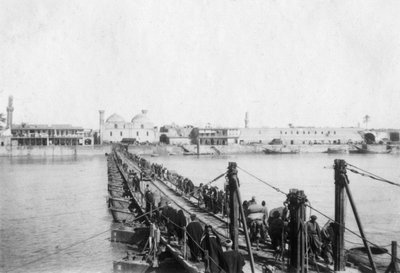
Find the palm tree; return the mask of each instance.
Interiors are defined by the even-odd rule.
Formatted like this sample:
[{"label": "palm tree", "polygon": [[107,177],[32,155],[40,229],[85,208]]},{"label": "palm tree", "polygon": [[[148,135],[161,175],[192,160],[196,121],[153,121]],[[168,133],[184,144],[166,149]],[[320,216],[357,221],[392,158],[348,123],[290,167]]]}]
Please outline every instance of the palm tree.
[{"label": "palm tree", "polygon": [[366,129],[368,129],[368,122],[369,122],[371,117],[369,115],[365,115],[363,119],[363,121],[366,125]]},{"label": "palm tree", "polygon": [[6,118],[5,118],[3,113],[0,113],[0,130],[4,129],[5,127],[4,123],[6,120]]}]

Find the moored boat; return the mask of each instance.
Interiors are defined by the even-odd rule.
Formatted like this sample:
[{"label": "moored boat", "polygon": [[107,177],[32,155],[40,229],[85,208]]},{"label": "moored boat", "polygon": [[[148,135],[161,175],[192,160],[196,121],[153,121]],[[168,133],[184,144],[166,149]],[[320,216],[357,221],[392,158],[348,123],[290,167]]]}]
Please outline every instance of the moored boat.
[{"label": "moored boat", "polygon": [[112,206],[112,207],[120,209],[128,209],[129,206],[131,202],[130,199],[126,199],[118,197],[111,197],[110,195],[109,199],[110,203]]},{"label": "moored boat", "polygon": [[[368,258],[367,251],[365,247],[355,247],[357,248],[353,248],[349,249],[347,253],[348,261],[353,263],[356,265],[360,266],[365,269],[370,267],[370,263]],[[388,255],[388,250],[384,248],[372,247],[370,247],[373,259],[377,269],[379,271],[385,272],[391,261],[391,257],[392,256]],[[365,270],[360,270],[363,271]]]},{"label": "moored boat", "polygon": [[391,147],[386,145],[372,145],[362,144],[361,147],[356,145],[352,145],[352,148],[354,149],[349,150],[350,153],[365,154],[386,154],[391,152]]},{"label": "moored boat", "polygon": [[349,149],[347,148],[341,147],[337,148],[333,148],[332,147],[328,148],[325,152],[325,153],[332,154],[345,154],[349,153]]},{"label": "moored boat", "polygon": [[266,148],[262,151],[266,154],[296,154],[300,152],[298,151],[300,150],[296,149],[283,146],[280,146],[282,147],[274,148]]},{"label": "moored boat", "polygon": [[128,221],[133,220],[135,216],[134,215],[132,212],[127,209],[121,209],[113,207],[110,207],[110,211],[113,217],[114,221],[119,222],[124,222]]},{"label": "moored boat", "polygon": [[120,188],[108,188],[108,191],[111,196],[116,197],[122,197],[122,196],[124,193],[124,191]]}]

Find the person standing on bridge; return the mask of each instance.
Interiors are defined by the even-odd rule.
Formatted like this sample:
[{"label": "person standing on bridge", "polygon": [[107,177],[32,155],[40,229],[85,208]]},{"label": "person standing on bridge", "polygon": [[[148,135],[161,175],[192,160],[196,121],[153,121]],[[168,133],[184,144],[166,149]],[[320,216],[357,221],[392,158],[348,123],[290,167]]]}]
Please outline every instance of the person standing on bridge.
[{"label": "person standing on bridge", "polygon": [[216,233],[213,229],[211,225],[206,225],[203,235],[201,239],[201,246],[203,250],[207,250],[209,255],[208,260],[209,258],[210,272],[213,273],[220,273],[225,272],[227,267],[224,260],[222,248],[220,239]]},{"label": "person standing on bridge", "polygon": [[232,250],[232,247],[233,243],[230,239],[225,242],[226,250],[223,254],[224,259],[227,266],[226,271],[228,273],[240,273],[244,272],[242,270],[245,263],[243,256],[238,252],[240,251]]},{"label": "person standing on bridge", "polygon": [[308,236],[308,244],[309,248],[311,251],[311,258],[313,255],[315,259],[318,260],[321,251],[321,247],[322,243],[321,242],[321,233],[320,228],[318,223],[316,221],[317,217],[318,216],[312,215],[306,225]]},{"label": "person standing on bridge", "polygon": [[200,241],[203,233],[203,229],[200,223],[196,217],[196,214],[191,214],[190,218],[191,222],[187,225],[186,230],[188,235],[187,242],[190,249],[192,261],[199,262],[200,258],[202,254],[202,251],[200,247]]},{"label": "person standing on bridge", "polygon": [[[154,209],[155,201],[154,202],[154,197],[152,192],[147,185],[145,194],[146,208],[146,213],[150,213],[150,211]],[[149,215],[150,217],[152,216],[150,215]]]}]

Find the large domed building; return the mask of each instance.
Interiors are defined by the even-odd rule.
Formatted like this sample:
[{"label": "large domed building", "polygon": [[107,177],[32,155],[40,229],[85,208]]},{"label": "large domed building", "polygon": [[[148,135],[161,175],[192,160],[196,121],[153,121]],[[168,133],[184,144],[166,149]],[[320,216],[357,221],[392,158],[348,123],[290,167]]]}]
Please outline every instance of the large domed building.
[{"label": "large domed building", "polygon": [[104,111],[100,109],[100,134],[101,142],[112,143],[117,142],[121,142],[123,138],[133,140],[134,139],[139,142],[148,142],[152,143],[158,141],[157,129],[147,116],[147,110],[143,110],[140,114],[135,115],[130,122],[126,122],[123,117],[115,113],[110,116],[104,121]]}]

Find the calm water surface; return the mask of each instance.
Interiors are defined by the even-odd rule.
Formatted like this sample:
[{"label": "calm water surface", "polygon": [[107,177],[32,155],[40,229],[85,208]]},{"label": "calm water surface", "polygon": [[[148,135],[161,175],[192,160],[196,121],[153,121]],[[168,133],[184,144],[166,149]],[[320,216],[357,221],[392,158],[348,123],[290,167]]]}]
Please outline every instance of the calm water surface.
[{"label": "calm water surface", "polygon": [[[109,243],[111,220],[106,204],[107,190],[107,181],[106,158],[102,156],[44,159],[22,158],[0,158],[0,174],[1,188],[0,193],[1,229],[0,272],[112,272],[112,261],[122,258],[126,250],[123,245]],[[166,167],[190,178],[197,184],[205,183],[224,172],[229,161],[235,161],[242,168],[286,192],[291,188],[303,189],[314,207],[333,217],[334,191],[333,169],[325,168],[333,166],[333,161],[338,155],[332,156],[324,154],[274,156],[260,155],[246,155],[223,157],[167,157],[149,158],[149,160],[163,163]],[[400,241],[400,188],[395,187],[350,173],[351,188],[355,199],[368,237],[381,245],[389,245],[391,240]],[[394,181],[400,182],[400,157],[391,155],[345,155],[340,157],[352,164]],[[269,208],[280,206],[285,197],[239,170],[242,195],[245,200],[255,195],[259,201],[266,200]],[[350,228],[357,229],[348,205],[347,216],[347,223]],[[355,237],[349,235],[347,240],[356,243],[361,242]],[[318,221],[323,225],[326,219],[320,215]],[[223,183],[222,179],[216,183],[221,187]]]}]

